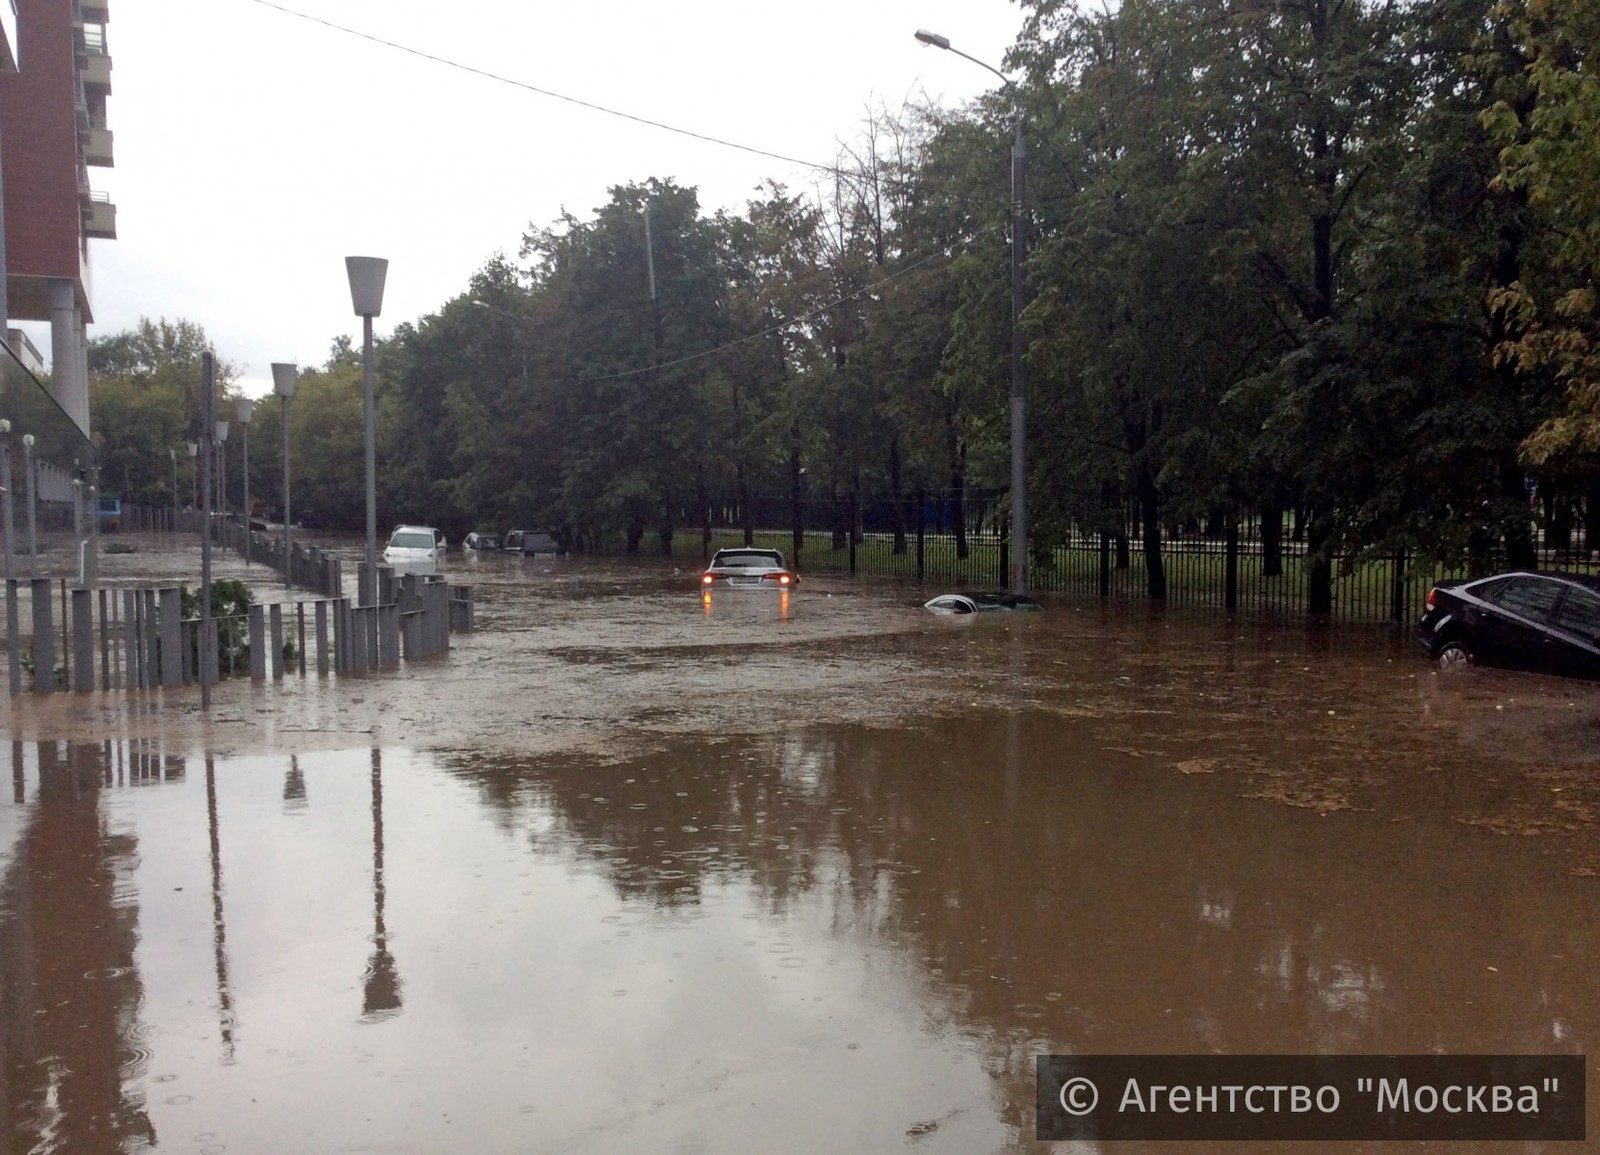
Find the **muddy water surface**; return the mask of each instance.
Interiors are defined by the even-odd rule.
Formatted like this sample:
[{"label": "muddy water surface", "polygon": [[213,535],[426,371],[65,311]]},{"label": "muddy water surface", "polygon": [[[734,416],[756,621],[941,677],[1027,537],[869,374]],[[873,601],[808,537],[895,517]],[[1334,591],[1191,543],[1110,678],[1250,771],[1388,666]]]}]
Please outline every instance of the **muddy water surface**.
[{"label": "muddy water surface", "polygon": [[1033,1056],[1048,1051],[1208,1053],[1585,1052],[1600,1027],[1594,825],[1597,698],[1591,686],[1485,671],[1455,681],[1432,674],[1402,641],[1065,606],[1028,618],[949,621],[920,615],[915,593],[816,581],[782,604],[698,599],[692,568],[552,565],[489,557],[471,568],[482,629],[437,663],[387,676],[219,689],[210,719],[187,697],[25,699],[10,714],[10,783],[0,807],[0,1151],[990,1151],[1033,1149]]}]

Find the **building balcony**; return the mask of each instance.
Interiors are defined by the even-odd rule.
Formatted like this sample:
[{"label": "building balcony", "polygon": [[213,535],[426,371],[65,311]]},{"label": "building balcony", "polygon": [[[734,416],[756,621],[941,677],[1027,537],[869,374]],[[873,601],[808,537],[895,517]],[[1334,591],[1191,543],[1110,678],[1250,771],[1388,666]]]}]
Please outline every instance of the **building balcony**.
[{"label": "building balcony", "polygon": [[111,93],[111,83],[112,59],[109,53],[92,51],[83,55],[80,73],[83,85],[87,88],[98,89],[102,95]]},{"label": "building balcony", "polygon": [[83,159],[87,165],[103,167],[114,167],[113,144],[113,133],[109,128],[94,126],[79,133]]},{"label": "building balcony", "polygon": [[106,0],[80,0],[79,8],[82,22],[102,25],[108,22],[108,6]]},{"label": "building balcony", "polygon": [[109,198],[109,194],[102,192],[96,192],[91,194],[84,211],[84,235],[92,239],[116,240],[116,208]]}]

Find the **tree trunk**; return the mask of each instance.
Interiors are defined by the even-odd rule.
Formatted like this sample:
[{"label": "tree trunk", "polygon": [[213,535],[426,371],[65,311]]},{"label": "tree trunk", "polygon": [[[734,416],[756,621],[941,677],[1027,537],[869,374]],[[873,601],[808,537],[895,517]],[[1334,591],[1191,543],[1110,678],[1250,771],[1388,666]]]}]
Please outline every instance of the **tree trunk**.
[{"label": "tree trunk", "polygon": [[1583,545],[1586,555],[1600,549],[1600,471],[1591,474],[1586,481],[1584,504],[1583,529]]},{"label": "tree trunk", "polygon": [[1548,500],[1545,545],[1546,550],[1555,550],[1560,560],[1569,560],[1572,549],[1572,535],[1574,524],[1572,499],[1565,491],[1565,485],[1551,485]]},{"label": "tree trunk", "polygon": [[925,576],[925,523],[926,501],[924,492],[920,489],[914,494],[916,503],[915,516],[916,560],[917,578],[919,582],[923,581]]},{"label": "tree trunk", "polygon": [[1103,599],[1109,596],[1111,584],[1111,548],[1112,536],[1109,525],[1109,520],[1117,509],[1114,485],[1109,479],[1102,482],[1101,497],[1102,523],[1099,546],[1099,594]]},{"label": "tree trunk", "polygon": [[789,560],[791,565],[798,566],[804,543],[803,501],[801,488],[802,482],[802,470],[798,427],[792,426],[790,431],[791,437],[790,468],[790,484],[792,539],[792,556]]},{"label": "tree trunk", "polygon": [[1504,537],[1508,568],[1516,570],[1536,570],[1538,566],[1536,546],[1527,515],[1528,501],[1522,468],[1512,453],[1502,456],[1500,468],[1502,498],[1509,510],[1505,526]]},{"label": "tree trunk", "polygon": [[1231,506],[1224,515],[1225,553],[1225,608],[1231,611],[1236,609],[1238,604],[1238,567],[1240,538],[1239,529],[1239,519],[1236,511]]},{"label": "tree trunk", "polygon": [[958,559],[966,559],[969,551],[966,537],[964,503],[964,462],[966,449],[958,435],[951,415],[947,412],[945,416],[945,426],[947,457],[949,467],[953,509],[952,516]]},{"label": "tree trunk", "polygon": [[1161,551],[1162,531],[1160,519],[1159,497],[1153,476],[1147,463],[1141,462],[1137,469],[1136,480],[1136,493],[1142,512],[1142,536],[1147,575],[1147,594],[1152,601],[1164,601],[1167,595],[1167,583]]},{"label": "tree trunk", "polygon": [[891,510],[893,537],[893,555],[902,556],[907,552],[907,537],[902,474],[902,462],[900,448],[899,437],[896,433],[891,439],[889,449],[889,467]]},{"label": "tree trunk", "polygon": [[735,481],[736,485],[736,496],[743,535],[743,545],[750,548],[754,543],[754,518],[750,503],[750,497],[744,465],[741,461],[736,467]]},{"label": "tree trunk", "polygon": [[1332,533],[1331,521],[1325,513],[1316,510],[1307,520],[1307,611],[1314,615],[1326,615],[1332,613],[1332,572],[1330,546]]},{"label": "tree trunk", "polygon": [[1262,574],[1264,578],[1282,576],[1283,502],[1276,484],[1270,487],[1261,507],[1260,518],[1260,536],[1262,548]]}]

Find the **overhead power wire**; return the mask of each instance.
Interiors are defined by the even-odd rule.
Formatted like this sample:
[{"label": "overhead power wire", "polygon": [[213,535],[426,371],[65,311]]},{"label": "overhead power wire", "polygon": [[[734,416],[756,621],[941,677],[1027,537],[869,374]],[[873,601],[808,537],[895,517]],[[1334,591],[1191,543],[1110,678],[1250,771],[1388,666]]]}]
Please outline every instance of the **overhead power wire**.
[{"label": "overhead power wire", "polygon": [[451,59],[287,7],[269,0],[252,0],[255,4],[352,36],[442,65],[601,113],[705,142],[821,171],[837,172],[837,165],[822,164],[683,128],[574,97]]},{"label": "overhead power wire", "polygon": [[838,299],[811,311],[776,324],[766,329],[706,350],[669,361],[610,374],[577,378],[578,382],[586,384],[615,380],[672,368],[721,353],[749,342],[773,335],[817,317],[840,305],[873,291],[896,280],[937,259],[945,256],[945,252],[935,252]]}]

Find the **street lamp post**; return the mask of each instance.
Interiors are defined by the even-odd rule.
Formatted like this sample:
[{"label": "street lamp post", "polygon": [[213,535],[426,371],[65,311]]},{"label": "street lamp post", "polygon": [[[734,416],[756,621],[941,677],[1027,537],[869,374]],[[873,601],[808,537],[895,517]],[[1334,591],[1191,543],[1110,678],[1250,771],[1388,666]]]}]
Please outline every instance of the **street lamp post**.
[{"label": "street lamp post", "polygon": [[28,516],[30,565],[29,574],[30,578],[38,576],[37,524],[36,509],[37,474],[32,455],[35,438],[33,434],[27,433],[22,436],[24,451],[24,472],[28,487]]},{"label": "street lamp post", "polygon": [[172,510],[173,514],[172,531],[177,533],[179,508],[177,452],[175,448],[170,448],[169,452],[172,468]]},{"label": "street lamp post", "polygon": [[[9,581],[16,580],[15,541],[12,473],[11,468],[10,443],[11,421],[0,418],[0,504],[3,508],[4,558],[5,578]],[[11,644],[9,639],[16,636],[12,632],[8,637],[8,648]]]},{"label": "street lamp post", "polygon": [[920,29],[914,35],[919,42],[951,52],[994,73],[1010,93],[1016,106],[1011,161],[1010,244],[1011,310],[1010,360],[1011,364],[1010,432],[1011,442],[1011,517],[1008,586],[1012,592],[1027,593],[1028,587],[1026,431],[1026,390],[1023,335],[1020,320],[1024,295],[1023,264],[1025,253],[1023,202],[1024,196],[1024,164],[1023,115],[1015,83],[994,67],[953,47],[947,37]]},{"label": "street lamp post", "polygon": [[225,524],[227,520],[227,421],[213,422],[216,429],[216,514]]},{"label": "street lamp post", "polygon": [[361,604],[374,607],[377,603],[376,495],[375,484],[375,418],[372,319],[380,315],[388,261],[382,258],[355,256],[346,256],[346,265],[354,312],[363,318],[364,438],[365,444],[366,510],[365,572],[362,583]]},{"label": "street lamp post", "polygon": [[199,492],[198,488],[199,476],[198,456],[200,447],[198,442],[187,442],[188,454],[191,460],[192,477],[191,482],[191,510],[197,512],[199,508]]},{"label": "street lamp post", "polygon": [[[85,483],[81,474],[73,476],[71,483],[74,538],[74,550],[78,572],[78,583],[82,585],[82,562],[84,538],[83,500]],[[79,464],[75,461],[75,467]]]},{"label": "street lamp post", "polygon": [[250,561],[251,523],[251,509],[249,495],[249,476],[248,435],[253,405],[252,399],[246,397],[239,397],[236,402],[236,414],[242,430],[243,494],[243,517],[245,560],[247,567]]},{"label": "street lamp post", "polygon": [[284,574],[286,592],[292,589],[291,508],[289,438],[289,425],[290,405],[296,384],[297,368],[294,363],[273,363],[271,367],[274,380],[274,389],[281,401],[283,494],[283,528]]}]

